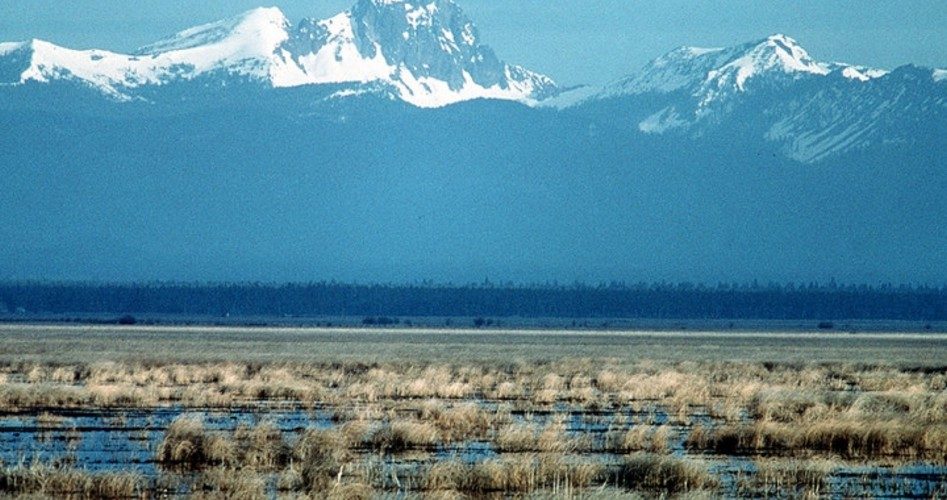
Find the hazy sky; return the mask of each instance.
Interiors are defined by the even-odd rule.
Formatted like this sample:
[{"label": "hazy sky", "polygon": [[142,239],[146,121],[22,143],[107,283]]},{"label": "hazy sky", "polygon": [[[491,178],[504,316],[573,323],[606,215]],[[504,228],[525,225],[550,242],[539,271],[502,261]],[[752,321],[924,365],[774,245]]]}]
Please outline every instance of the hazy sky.
[{"label": "hazy sky", "polygon": [[[501,58],[548,74],[564,84],[603,83],[638,70],[649,60],[679,45],[724,46],[754,40],[779,31],[795,38],[817,59],[848,62],[889,68],[910,62],[926,66],[947,67],[947,0],[767,0],[662,0],[657,2],[633,0],[457,0],[480,29],[485,42],[493,47]],[[258,6],[278,5],[294,23],[305,17],[327,17],[349,7],[355,0],[1,0],[0,5],[0,41],[40,38],[67,46],[128,51],[189,26],[224,18]]]}]

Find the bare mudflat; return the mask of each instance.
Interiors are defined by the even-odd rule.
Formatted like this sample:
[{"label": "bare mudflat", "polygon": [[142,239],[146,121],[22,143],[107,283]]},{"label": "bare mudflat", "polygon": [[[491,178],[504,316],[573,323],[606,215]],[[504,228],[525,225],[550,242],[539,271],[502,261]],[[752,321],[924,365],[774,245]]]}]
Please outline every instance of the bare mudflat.
[{"label": "bare mudflat", "polygon": [[310,496],[314,498],[429,497],[623,497],[682,496],[939,497],[947,493],[947,337],[924,333],[674,332],[209,328],[0,325],[0,488],[4,494],[110,497],[169,495],[250,498]]}]

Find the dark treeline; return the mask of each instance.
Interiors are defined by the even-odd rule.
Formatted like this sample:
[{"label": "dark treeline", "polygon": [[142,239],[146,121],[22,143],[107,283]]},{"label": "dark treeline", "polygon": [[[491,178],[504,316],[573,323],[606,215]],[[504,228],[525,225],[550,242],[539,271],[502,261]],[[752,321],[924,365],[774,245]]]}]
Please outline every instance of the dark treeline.
[{"label": "dark treeline", "polygon": [[697,319],[863,319],[947,321],[947,287],[815,284],[795,285],[720,284],[713,286],[689,284],[654,284],[552,285],[524,286],[483,284],[462,286],[448,285],[366,285],[329,283],[285,284],[183,284],[173,283],[117,284],[10,282],[0,284],[0,313],[7,314],[162,314],[216,316],[406,316],[421,317],[444,316]]}]

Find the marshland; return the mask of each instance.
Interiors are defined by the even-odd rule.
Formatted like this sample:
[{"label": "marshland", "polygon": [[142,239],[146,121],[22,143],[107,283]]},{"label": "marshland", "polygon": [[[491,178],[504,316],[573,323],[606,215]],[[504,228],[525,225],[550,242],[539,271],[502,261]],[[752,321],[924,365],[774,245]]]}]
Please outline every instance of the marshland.
[{"label": "marshland", "polygon": [[315,498],[432,497],[717,497],[721,496],[830,497],[870,496],[934,498],[947,495],[947,338],[928,333],[722,332],[674,332],[332,329],[0,325],[0,488],[5,494],[124,498],[153,495],[256,498],[310,496]]}]

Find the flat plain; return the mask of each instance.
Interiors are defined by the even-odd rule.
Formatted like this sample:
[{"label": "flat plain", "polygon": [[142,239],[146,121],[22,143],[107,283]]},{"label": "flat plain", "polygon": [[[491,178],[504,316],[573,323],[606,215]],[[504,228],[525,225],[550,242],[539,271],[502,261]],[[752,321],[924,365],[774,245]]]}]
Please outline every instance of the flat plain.
[{"label": "flat plain", "polygon": [[908,332],[873,332],[869,333],[777,331],[652,331],[488,329],[394,328],[295,328],[227,327],[20,325],[0,325],[0,361],[30,360],[57,363],[112,361],[168,361],[189,362],[220,361],[329,363],[343,361],[378,362],[437,362],[470,361],[496,362],[556,360],[582,358],[611,358],[621,362],[650,361],[742,361],[792,363],[821,363],[842,362],[930,367],[947,366],[947,334]]},{"label": "flat plain", "polygon": [[939,333],[782,331],[601,331],[402,328],[267,328],[0,324],[0,490],[3,494],[125,498],[142,496],[371,498],[376,497],[716,497],[723,496],[932,498],[947,495],[947,336]]}]

